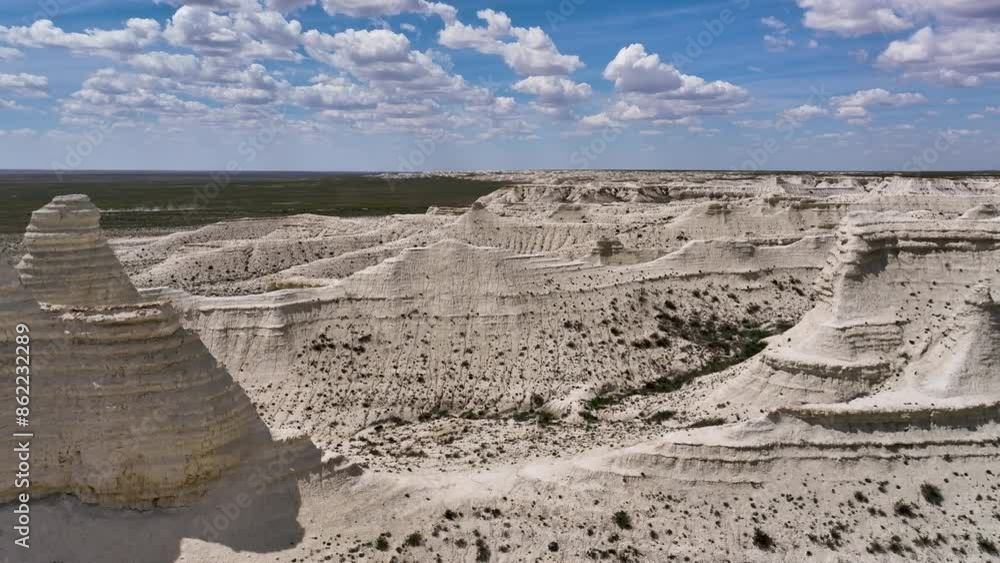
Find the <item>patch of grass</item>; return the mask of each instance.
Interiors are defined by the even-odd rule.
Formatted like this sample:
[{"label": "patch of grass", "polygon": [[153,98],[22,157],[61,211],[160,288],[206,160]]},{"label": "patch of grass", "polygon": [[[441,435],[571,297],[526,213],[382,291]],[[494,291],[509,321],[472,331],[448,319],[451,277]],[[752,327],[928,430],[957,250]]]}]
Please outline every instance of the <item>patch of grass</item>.
[{"label": "patch of grass", "polygon": [[58,195],[86,193],[98,207],[112,212],[103,214],[101,224],[106,229],[186,227],[245,217],[278,216],[305,213],[340,216],[380,216],[394,214],[423,214],[430,206],[467,207],[481,197],[508,184],[500,182],[457,177],[427,176],[388,179],[375,174],[260,172],[245,171],[230,177],[218,174],[218,183],[210,173],[182,172],[92,172],[66,174],[60,179],[53,173],[10,172],[0,174],[0,199],[6,203],[0,210],[0,233],[23,233],[32,213]]},{"label": "patch of grass", "polygon": [[513,417],[513,420],[521,422],[525,422],[533,420],[540,426],[550,426],[556,423],[557,421],[556,417],[552,414],[550,412],[537,410],[533,410],[529,411],[516,413]]},{"label": "patch of grass", "polygon": [[906,551],[912,551],[912,549],[907,546],[898,535],[895,535],[890,538],[890,542],[887,548],[889,552],[902,556]]},{"label": "patch of grass", "polygon": [[419,422],[427,422],[429,421],[447,417],[449,414],[447,410],[443,410],[436,406],[432,411],[422,413],[417,417]]},{"label": "patch of grass", "polygon": [[601,410],[615,405],[618,401],[614,397],[606,396],[599,396],[591,399],[586,403],[585,407],[589,410]]}]

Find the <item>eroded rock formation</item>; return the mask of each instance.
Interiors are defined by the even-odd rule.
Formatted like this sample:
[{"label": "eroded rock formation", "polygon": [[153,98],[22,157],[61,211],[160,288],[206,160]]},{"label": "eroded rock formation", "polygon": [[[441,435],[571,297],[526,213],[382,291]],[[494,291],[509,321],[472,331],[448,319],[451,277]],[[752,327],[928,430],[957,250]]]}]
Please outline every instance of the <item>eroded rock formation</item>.
[{"label": "eroded rock formation", "polygon": [[[28,318],[40,348],[49,340],[74,348],[42,356],[84,358],[86,367],[71,374],[52,369],[59,427],[70,416],[89,432],[114,424],[104,444],[73,428],[47,442],[74,441],[118,462],[119,482],[88,476],[96,464],[63,456],[43,478],[46,486],[111,505],[181,504],[212,476],[238,470],[242,399],[230,398],[225,377],[204,367],[206,352],[188,339],[195,333],[244,387],[274,435],[299,435],[293,445],[318,458],[303,432],[315,435],[333,471],[361,472],[347,458],[372,466],[359,480],[294,481],[274,503],[261,496],[221,538],[206,538],[204,526],[261,474],[228,481],[235,489],[214,488],[195,506],[139,514],[87,506],[67,515],[43,502],[38,510],[69,538],[66,548],[48,545],[41,562],[73,559],[67,550],[102,553],[108,538],[130,546],[124,561],[381,560],[388,554],[404,561],[508,559],[594,560],[838,560],[989,561],[1000,533],[995,513],[1000,453],[998,414],[998,185],[995,178],[897,178],[874,175],[600,172],[495,173],[514,184],[462,212],[355,219],[308,216],[233,221],[164,236],[115,240],[114,247],[141,290],[124,298],[56,297],[39,307],[8,272],[0,271],[0,319]],[[156,398],[188,415],[204,408],[210,428],[142,416]],[[56,296],[70,293],[46,281],[40,257],[31,264],[32,283]],[[165,473],[192,471],[173,452],[196,452],[192,483],[178,483]],[[168,524],[168,550],[142,545]],[[593,254],[601,239],[612,241],[609,261]],[[191,398],[214,393],[223,413]],[[140,439],[122,435],[120,418],[129,418]]]},{"label": "eroded rock formation", "polygon": [[58,305],[91,306],[132,303],[138,300],[138,293],[124,274],[117,258],[105,241],[99,225],[100,213],[85,194],[54,197],[52,202],[33,213],[25,235],[25,242],[28,252],[17,267],[24,284],[40,302]]},{"label": "eroded rock formation", "polygon": [[[25,284],[6,266],[0,267],[0,308],[7,328],[23,322],[31,327],[32,371],[31,429],[34,443],[31,489],[36,496],[70,492],[85,501],[114,506],[143,507],[185,504],[203,493],[208,484],[270,453],[271,436],[242,390],[215,360],[194,333],[182,328],[174,308],[166,301],[141,299],[100,234],[98,211],[85,196],[63,196],[34,214],[26,239],[29,253],[19,266]],[[10,441],[12,420],[5,416],[0,427],[6,440]],[[13,498],[12,482],[5,482],[0,499]],[[11,335],[5,335],[4,354],[12,352]]]},{"label": "eroded rock formation", "polygon": [[990,289],[1000,281],[1000,220],[963,218],[943,221],[924,214],[863,213],[850,216],[841,228],[827,267],[817,279],[818,304],[792,330],[774,338],[764,353],[717,379],[696,405],[745,420],[735,424],[671,433],[662,440],[610,455],[607,462],[618,471],[656,473],[675,470],[724,480],[741,479],[759,480],[769,470],[796,471],[834,461],[842,465],[868,464],[890,469],[893,463],[913,460],[997,457],[1000,422],[1000,363],[996,347],[1000,317]]},{"label": "eroded rock formation", "polygon": [[795,327],[774,342],[746,372],[709,397],[706,402],[742,404],[748,413],[758,409],[809,403],[843,402],[873,393],[896,378],[937,339],[954,329],[962,302],[973,286],[985,280],[1000,281],[1000,221],[961,219],[942,221],[919,215],[858,213],[848,218],[838,233],[837,245],[829,255],[829,262],[816,281],[817,306]]}]

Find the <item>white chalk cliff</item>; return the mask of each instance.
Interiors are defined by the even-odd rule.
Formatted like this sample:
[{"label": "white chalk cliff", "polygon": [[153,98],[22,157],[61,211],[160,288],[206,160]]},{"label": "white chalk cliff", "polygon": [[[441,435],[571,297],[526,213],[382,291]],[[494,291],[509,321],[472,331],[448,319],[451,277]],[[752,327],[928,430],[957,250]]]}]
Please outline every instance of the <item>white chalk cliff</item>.
[{"label": "white chalk cliff", "polygon": [[605,461],[618,471],[652,474],[669,470],[719,480],[759,480],[775,468],[835,460],[843,466],[876,462],[888,465],[894,460],[997,456],[996,438],[1000,425],[1000,361],[996,344],[1000,331],[1000,312],[990,293],[1000,282],[1000,220],[967,218],[940,220],[923,214],[861,213],[846,218],[824,272],[817,279],[818,303],[796,326],[773,339],[767,350],[749,362],[727,372],[698,404],[703,410],[713,409],[748,420],[728,425],[675,432],[658,441],[611,454]]},{"label": "white chalk cliff", "polygon": [[[84,196],[64,196],[34,213],[25,241],[29,252],[19,266],[24,285],[9,267],[0,265],[0,304],[5,328],[21,322],[31,327],[32,380],[30,431],[34,431],[31,488],[36,497],[59,493],[72,493],[85,501],[114,506],[140,507],[182,505],[203,493],[210,482],[234,472],[266,451],[271,437],[245,394],[202,344],[197,335],[181,327],[177,313],[167,301],[142,299],[128,280],[99,230],[99,210]],[[12,430],[10,417],[4,417],[0,426],[8,450]],[[7,479],[0,490],[0,499],[10,500],[16,492]],[[11,334],[4,334],[3,353],[12,354]],[[5,404],[13,404],[13,397],[4,397]]]}]

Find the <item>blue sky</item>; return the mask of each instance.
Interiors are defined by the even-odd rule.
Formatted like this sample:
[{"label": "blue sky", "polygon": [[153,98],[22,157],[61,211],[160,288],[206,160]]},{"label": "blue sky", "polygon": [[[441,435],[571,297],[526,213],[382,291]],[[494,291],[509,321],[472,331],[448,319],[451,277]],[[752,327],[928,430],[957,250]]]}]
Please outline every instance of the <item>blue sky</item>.
[{"label": "blue sky", "polygon": [[905,170],[995,169],[999,167],[1000,0],[756,0],[682,1],[524,0],[502,1],[356,0],[19,0],[0,4],[0,168],[54,169],[383,170],[582,168]]}]

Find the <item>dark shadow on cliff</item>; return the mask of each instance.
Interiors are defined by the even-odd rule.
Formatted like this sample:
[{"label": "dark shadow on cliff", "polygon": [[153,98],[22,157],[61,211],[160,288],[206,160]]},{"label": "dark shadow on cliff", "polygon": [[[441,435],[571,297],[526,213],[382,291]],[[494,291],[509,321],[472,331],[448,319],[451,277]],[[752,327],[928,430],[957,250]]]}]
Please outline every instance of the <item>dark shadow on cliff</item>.
[{"label": "dark shadow on cliff", "polygon": [[[268,454],[258,461],[249,463],[241,474],[217,483],[190,507],[157,509],[142,511],[112,509],[82,503],[73,496],[65,495],[32,501],[30,506],[31,520],[30,549],[15,547],[13,533],[15,504],[0,505],[0,562],[144,563],[173,563],[179,558],[181,541],[194,538],[211,544],[221,544],[237,552],[269,553],[285,550],[298,544],[304,538],[304,531],[298,521],[298,514],[302,504],[298,484],[299,478],[330,478],[330,474],[322,475],[321,452],[310,443],[289,445],[272,441]],[[199,554],[186,559],[199,561]]]}]

